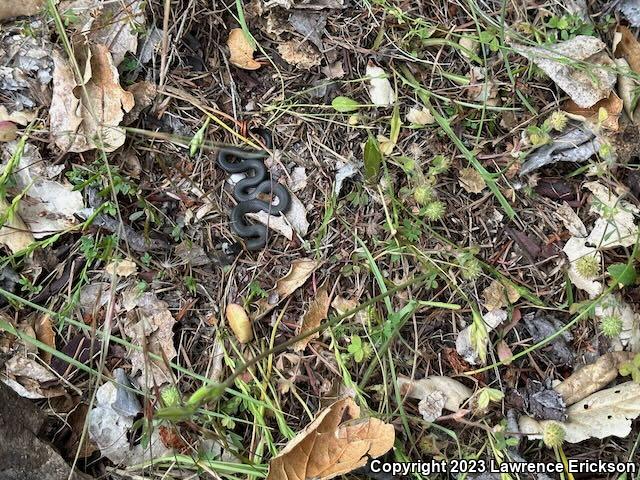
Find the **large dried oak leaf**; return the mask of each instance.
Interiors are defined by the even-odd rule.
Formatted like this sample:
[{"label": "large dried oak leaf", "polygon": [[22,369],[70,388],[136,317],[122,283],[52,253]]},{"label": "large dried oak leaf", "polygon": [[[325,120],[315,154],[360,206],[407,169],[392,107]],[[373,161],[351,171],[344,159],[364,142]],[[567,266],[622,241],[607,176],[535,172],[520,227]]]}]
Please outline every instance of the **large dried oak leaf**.
[{"label": "large dried oak leaf", "polygon": [[267,480],[297,480],[316,479],[323,480],[347,473],[366,464],[369,457],[375,458],[381,456],[393,447],[395,435],[393,426],[374,418],[359,418],[360,410],[353,400],[347,397],[337,401],[321,412],[316,419],[294,438],[289,443],[282,452],[271,460]]},{"label": "large dried oak leaf", "polygon": [[80,50],[77,56],[84,78],[76,80],[70,62],[58,52],[54,51],[53,97],[50,108],[50,128],[56,144],[60,149],[75,152],[82,152],[96,148],[102,148],[108,152],[114,151],[125,142],[125,130],[119,127],[126,113],[134,107],[134,96],[121,88],[119,81],[119,76],[108,48],[103,45],[94,45]]}]

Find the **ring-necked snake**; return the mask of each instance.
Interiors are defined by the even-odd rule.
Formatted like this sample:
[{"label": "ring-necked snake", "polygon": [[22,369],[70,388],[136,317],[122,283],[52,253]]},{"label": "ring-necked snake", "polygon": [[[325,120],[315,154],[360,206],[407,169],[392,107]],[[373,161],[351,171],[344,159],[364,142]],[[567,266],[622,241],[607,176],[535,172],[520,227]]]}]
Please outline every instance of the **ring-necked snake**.
[{"label": "ring-necked snake", "polygon": [[[238,203],[232,210],[230,215],[232,231],[244,239],[247,250],[260,250],[266,245],[268,232],[267,227],[261,224],[248,223],[244,216],[248,213],[256,213],[262,211],[275,215],[286,212],[290,204],[291,198],[289,193],[283,185],[272,181],[262,160],[269,155],[267,151],[250,151],[237,147],[223,147],[219,149],[217,160],[220,167],[229,174],[244,173],[248,176],[234,185],[233,194]],[[263,140],[266,147],[270,149],[272,145],[272,138],[268,132],[260,130],[259,133]],[[268,195],[271,199],[271,203],[257,198],[260,194]],[[277,197],[277,205],[272,203]]]}]

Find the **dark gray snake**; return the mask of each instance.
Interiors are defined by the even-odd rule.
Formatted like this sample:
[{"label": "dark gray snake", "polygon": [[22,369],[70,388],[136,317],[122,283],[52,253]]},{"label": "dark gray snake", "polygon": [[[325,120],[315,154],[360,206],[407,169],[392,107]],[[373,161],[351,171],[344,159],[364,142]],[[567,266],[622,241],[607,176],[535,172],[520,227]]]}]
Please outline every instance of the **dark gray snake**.
[{"label": "dark gray snake", "polygon": [[[248,213],[256,213],[262,211],[275,215],[286,212],[289,207],[291,199],[289,192],[283,185],[272,181],[262,160],[269,155],[267,151],[250,151],[237,147],[221,147],[217,158],[219,167],[231,174],[244,173],[248,176],[234,185],[233,194],[238,203],[232,210],[230,215],[231,227],[235,234],[245,239],[245,245],[248,250],[258,250],[265,247],[267,240],[267,227],[261,224],[248,223],[244,216]],[[264,131],[259,131],[267,148],[272,148],[271,135]],[[272,199],[271,203],[256,198],[261,194],[267,194]],[[277,197],[277,205],[272,203]]]}]

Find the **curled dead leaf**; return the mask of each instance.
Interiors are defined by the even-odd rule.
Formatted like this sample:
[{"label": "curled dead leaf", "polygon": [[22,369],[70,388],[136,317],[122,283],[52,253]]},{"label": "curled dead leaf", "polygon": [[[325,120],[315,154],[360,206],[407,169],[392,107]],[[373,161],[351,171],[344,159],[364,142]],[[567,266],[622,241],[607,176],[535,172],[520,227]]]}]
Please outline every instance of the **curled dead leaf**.
[{"label": "curled dead leaf", "polygon": [[640,73],[640,43],[636,37],[627,26],[618,26],[617,33],[620,34],[620,40],[615,49],[615,56],[625,58],[632,70],[637,73]]},{"label": "curled dead leaf", "polygon": [[244,344],[250,342],[253,338],[253,333],[251,321],[248,316],[244,308],[238,304],[228,304],[226,310],[226,316],[229,326],[240,343]]},{"label": "curled dead leaf", "polygon": [[255,49],[249,42],[241,28],[235,28],[230,31],[227,43],[230,53],[229,61],[236,67],[247,70],[256,70],[260,68],[261,64],[253,59],[253,54]]},{"label": "curled dead leaf", "polygon": [[[470,397],[472,393],[470,389],[461,383],[448,377],[442,376],[431,376],[418,380],[414,380],[404,377],[398,377],[398,384],[401,394],[411,398],[420,400],[419,411],[427,421],[433,421],[441,416],[443,408],[454,412],[460,409],[461,404]],[[439,411],[436,410],[436,406],[439,406]]]},{"label": "curled dead leaf", "polygon": [[11,121],[4,121],[0,120],[0,143],[9,142],[14,141],[17,137],[17,125]]},{"label": "curled dead leaf", "polygon": [[302,69],[308,70],[316,66],[320,65],[322,58],[315,48],[308,42],[301,42],[297,40],[292,40],[281,43],[278,47],[278,52],[283,59],[288,63]]},{"label": "curled dead leaf", "polygon": [[116,260],[109,263],[105,268],[105,272],[109,275],[115,275],[121,277],[129,277],[137,272],[137,267],[136,263],[130,260],[124,259],[122,260]]},{"label": "curled dead leaf", "polygon": [[375,418],[364,417],[360,419],[360,409],[351,398],[347,397],[337,401],[318,414],[315,420],[302,431],[275,457],[270,462],[267,480],[305,480],[309,479],[326,480],[347,473],[365,465],[369,458],[377,458],[390,450],[393,446],[395,435],[393,426]]},{"label": "curled dead leaf", "polygon": [[[34,328],[37,340],[55,349],[56,345],[55,340],[55,333],[53,329],[50,316],[46,314],[37,318],[34,324]],[[52,354],[44,351],[45,350],[40,350],[40,355],[44,362],[49,364],[51,361]]]},{"label": "curled dead leaf", "polygon": [[517,301],[520,297],[520,295],[514,287],[510,285],[505,286],[497,280],[493,280],[489,286],[482,292],[484,299],[483,305],[490,311],[504,307]]},{"label": "curled dead leaf", "polygon": [[[151,291],[139,296],[133,292],[128,292],[123,299],[123,304],[127,312],[127,319],[124,324],[123,332],[129,337],[131,344],[141,348],[129,351],[129,357],[132,367],[132,374],[142,372],[138,382],[147,388],[154,386],[161,386],[171,381],[169,368],[164,359],[171,361],[177,354],[173,342],[173,328],[175,321],[165,302],[158,299]],[[149,352],[157,357],[150,357]]]},{"label": "curled dead leaf", "polygon": [[610,352],[597,359],[594,363],[584,366],[555,387],[554,390],[561,395],[567,406],[572,405],[604,387],[617,377],[620,364],[630,361],[633,357],[632,352]]},{"label": "curled dead leaf", "polygon": [[290,271],[286,276],[277,281],[274,289],[270,291],[268,297],[257,302],[257,311],[253,316],[254,320],[260,318],[270,311],[283,300],[303,285],[320,264],[320,262],[308,259],[302,259],[292,262]]},{"label": "curled dead leaf", "polygon": [[564,105],[563,109],[567,112],[573,115],[578,115],[593,123],[598,123],[601,109],[605,110],[607,114],[606,119],[600,123],[603,128],[614,131],[617,131],[619,127],[618,122],[620,116],[623,109],[623,100],[619,98],[615,92],[611,92],[608,97],[599,101],[589,108],[584,108],[580,107],[572,100],[568,100]]},{"label": "curled dead leaf", "polygon": [[[303,316],[299,334],[302,334],[316,328],[327,318],[329,306],[329,296],[326,289],[322,287],[318,292],[310,304],[308,311]],[[303,351],[311,339],[318,337],[318,333],[317,333],[302,339],[294,346],[294,351],[299,352]]]}]

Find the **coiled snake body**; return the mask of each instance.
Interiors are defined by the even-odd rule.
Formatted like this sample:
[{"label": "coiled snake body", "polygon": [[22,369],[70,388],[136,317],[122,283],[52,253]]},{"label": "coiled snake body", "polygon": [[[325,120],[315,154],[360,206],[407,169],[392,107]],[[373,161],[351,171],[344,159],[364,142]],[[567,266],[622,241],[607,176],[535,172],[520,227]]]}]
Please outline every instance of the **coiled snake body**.
[{"label": "coiled snake body", "polygon": [[[260,250],[266,245],[268,231],[265,225],[248,223],[245,217],[246,214],[264,211],[272,215],[286,212],[290,204],[291,198],[289,192],[283,185],[272,181],[263,162],[264,158],[268,156],[268,151],[250,151],[237,147],[224,147],[219,150],[217,160],[219,166],[229,174],[244,173],[248,176],[234,185],[233,194],[238,203],[232,210],[230,215],[232,231],[244,239],[248,250]],[[272,144],[271,135],[261,130],[260,134],[267,148],[271,148]],[[270,195],[271,203],[258,198],[260,194]],[[277,197],[277,205],[273,204],[273,199]],[[234,159],[239,161],[230,161]]]}]

